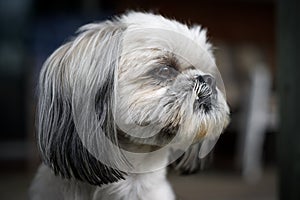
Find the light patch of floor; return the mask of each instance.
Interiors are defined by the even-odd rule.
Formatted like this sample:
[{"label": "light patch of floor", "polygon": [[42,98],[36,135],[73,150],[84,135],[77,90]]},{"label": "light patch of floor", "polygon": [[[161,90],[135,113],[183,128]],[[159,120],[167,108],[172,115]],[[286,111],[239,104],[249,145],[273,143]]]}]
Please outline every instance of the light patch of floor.
[{"label": "light patch of floor", "polygon": [[269,170],[264,173],[262,178],[258,182],[254,183],[247,183],[243,180],[241,176],[231,173],[212,172],[206,173],[200,173],[190,176],[179,176],[171,173],[168,178],[171,182],[179,200],[277,200],[277,181],[276,174],[274,170]]}]

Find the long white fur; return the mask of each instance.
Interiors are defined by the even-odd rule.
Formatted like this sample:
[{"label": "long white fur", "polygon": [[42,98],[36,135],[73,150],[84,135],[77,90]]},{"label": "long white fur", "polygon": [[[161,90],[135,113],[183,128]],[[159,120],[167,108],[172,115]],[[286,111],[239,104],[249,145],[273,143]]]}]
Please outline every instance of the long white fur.
[{"label": "long white fur", "polygon": [[[217,78],[219,76],[214,61],[211,44],[207,42],[206,31],[199,26],[190,27],[173,20],[149,13],[131,12],[112,21],[90,24],[79,29],[79,34],[75,39],[59,48],[46,62],[41,73],[40,86],[41,93],[39,104],[39,147],[45,164],[41,165],[30,189],[30,197],[34,200],[62,199],[67,200],[106,199],[115,200],[128,199],[133,200],[137,199],[150,200],[160,199],[169,200],[176,199],[172,189],[166,178],[166,168],[159,168],[168,164],[168,152],[164,151],[160,156],[143,155],[139,158],[118,148],[117,126],[121,128],[125,133],[140,137],[139,143],[147,145],[159,145],[158,138],[149,139],[145,138],[151,134],[156,134],[168,124],[179,126],[174,145],[179,148],[184,148],[194,142],[193,138],[202,131],[201,140],[218,138],[221,133],[228,123],[229,109],[226,102],[223,86],[219,84],[217,90],[217,102],[213,106],[213,111],[209,115],[203,111],[194,112],[193,105],[201,88],[194,85],[194,76],[209,74]],[[71,110],[65,109],[61,115],[53,115],[54,121],[59,121],[58,116],[67,120],[71,117],[74,122],[74,128],[82,142],[83,147],[89,150],[80,156],[83,174],[76,175],[84,182],[74,179],[76,168],[68,171],[72,161],[68,161],[64,167],[55,166],[57,163],[63,165],[63,151],[57,154],[62,157],[55,163],[48,157],[54,153],[53,145],[58,147],[71,144],[64,140],[65,136],[56,141],[57,134],[65,134],[51,130],[52,128],[69,131],[68,127],[61,129],[59,123],[49,128],[45,122],[52,119],[51,111],[57,106],[69,106]],[[182,71],[172,85],[156,85],[149,80],[143,84],[142,77],[152,68],[156,65],[161,57],[167,57],[171,54],[175,55]],[[101,174],[95,177],[94,162],[88,152],[107,166],[118,169],[104,168],[105,175],[109,180],[111,172],[112,179],[106,184],[99,186],[85,182],[101,182]],[[141,169],[147,168],[148,173],[141,173],[130,168],[135,161]],[[95,107],[95,97],[99,97],[99,101],[102,106]],[[51,169],[57,169],[59,174],[66,177],[56,176]],[[122,171],[126,173],[125,180],[118,180],[123,175]],[[144,124],[150,122],[149,126],[136,126],[136,124]],[[192,160],[189,156],[181,166],[186,166],[186,161]],[[197,154],[197,148],[193,147],[192,154]],[[58,105],[57,98],[62,99],[62,105]],[[70,124],[71,122],[62,120],[62,124]],[[125,143],[129,149],[133,145]],[[99,87],[103,93],[98,94]],[[48,93],[53,94],[49,100]],[[195,68],[189,70],[190,65]],[[89,175],[91,179],[84,177]],[[77,159],[75,154],[73,160]]]}]

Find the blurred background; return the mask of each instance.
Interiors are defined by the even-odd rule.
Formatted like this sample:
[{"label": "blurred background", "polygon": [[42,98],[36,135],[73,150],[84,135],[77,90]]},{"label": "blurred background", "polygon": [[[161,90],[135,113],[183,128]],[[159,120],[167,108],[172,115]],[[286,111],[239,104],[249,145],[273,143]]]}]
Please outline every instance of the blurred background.
[{"label": "blurred background", "polygon": [[197,173],[189,176],[182,176],[172,171],[168,176],[179,199],[190,200],[198,199],[221,200],[277,200],[300,199],[299,189],[300,185],[300,156],[298,118],[299,107],[298,103],[300,99],[296,81],[299,74],[299,41],[297,37],[300,33],[299,6],[298,1],[288,0],[283,3],[283,0],[187,0],[183,1],[169,0],[26,0],[0,0],[0,103],[1,111],[0,118],[0,199],[7,200],[28,199],[27,192],[31,181],[40,162],[35,143],[35,127],[34,123],[36,98],[37,77],[44,61],[54,50],[69,39],[79,26],[89,22],[100,21],[128,10],[153,11],[189,24],[197,23],[208,29],[209,39],[216,47],[215,52],[217,63],[226,87],[228,102],[231,108],[231,124],[220,139],[214,151],[206,161],[205,167]]}]

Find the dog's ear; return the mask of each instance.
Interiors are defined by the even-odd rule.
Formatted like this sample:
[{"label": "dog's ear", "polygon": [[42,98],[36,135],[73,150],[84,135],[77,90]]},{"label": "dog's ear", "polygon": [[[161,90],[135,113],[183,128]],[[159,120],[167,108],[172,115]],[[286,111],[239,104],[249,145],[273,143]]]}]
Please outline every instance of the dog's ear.
[{"label": "dog's ear", "polygon": [[104,155],[104,159],[108,157],[112,157],[110,161],[113,160],[118,161],[118,155],[115,156],[113,152],[109,151],[108,143],[117,145],[116,129],[114,123],[114,118],[116,90],[118,71],[118,62],[121,50],[122,34],[126,28],[118,22],[107,21],[99,24],[90,24],[85,26],[80,29],[77,37],[73,40],[63,45],[51,55],[45,63],[40,74],[39,87],[39,96],[37,118],[38,143],[42,158],[44,163],[50,167],[56,174],[66,178],[74,178],[95,185],[99,185],[114,182],[124,178],[125,173],[114,167],[107,160],[104,162],[99,161],[98,155]]}]

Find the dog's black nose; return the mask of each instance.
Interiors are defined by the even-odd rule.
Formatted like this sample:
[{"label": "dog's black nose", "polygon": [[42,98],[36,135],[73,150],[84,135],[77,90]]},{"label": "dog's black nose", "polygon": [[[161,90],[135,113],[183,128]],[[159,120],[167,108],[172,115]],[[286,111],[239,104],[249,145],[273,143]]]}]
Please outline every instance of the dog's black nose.
[{"label": "dog's black nose", "polygon": [[196,83],[194,87],[196,89],[194,89],[197,95],[196,99],[195,104],[194,103],[195,108],[199,108],[205,110],[203,111],[208,112],[212,107],[215,101],[217,96],[216,81],[211,75],[199,75],[195,77],[196,79]]},{"label": "dog's black nose", "polygon": [[202,75],[204,76],[198,75],[196,79],[201,83],[205,83],[209,85],[212,90],[215,91],[216,89],[216,80],[210,75]]}]

